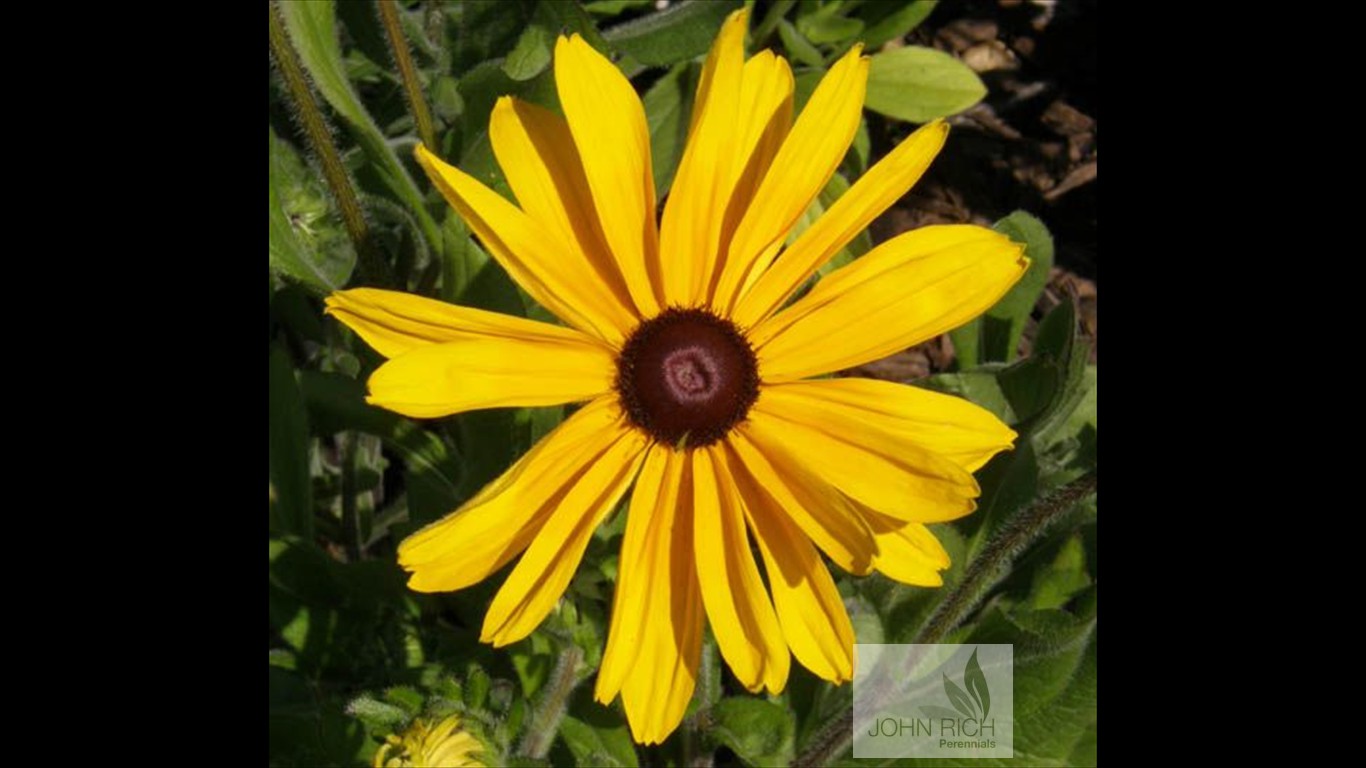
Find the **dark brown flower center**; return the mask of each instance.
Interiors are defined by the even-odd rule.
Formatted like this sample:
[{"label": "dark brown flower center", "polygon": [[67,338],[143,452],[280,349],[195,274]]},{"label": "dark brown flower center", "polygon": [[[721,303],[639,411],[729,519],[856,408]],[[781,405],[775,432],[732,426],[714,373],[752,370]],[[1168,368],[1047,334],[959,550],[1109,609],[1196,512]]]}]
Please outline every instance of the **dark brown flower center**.
[{"label": "dark brown flower center", "polygon": [[633,423],[659,441],[672,445],[703,446],[716,442],[744,417],[759,394],[756,358],[746,339],[732,323],[701,309],[670,309],[640,325],[627,340],[619,356],[616,384],[624,409]]}]

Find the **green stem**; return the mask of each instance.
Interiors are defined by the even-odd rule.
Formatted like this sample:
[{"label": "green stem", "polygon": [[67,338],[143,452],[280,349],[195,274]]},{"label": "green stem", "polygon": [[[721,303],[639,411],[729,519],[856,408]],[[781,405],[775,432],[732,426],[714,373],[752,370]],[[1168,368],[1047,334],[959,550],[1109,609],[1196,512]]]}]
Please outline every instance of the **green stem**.
[{"label": "green stem", "polygon": [[710,712],[711,704],[719,698],[719,691],[714,690],[713,680],[715,676],[716,652],[714,645],[708,640],[702,645],[697,678],[697,693],[700,703],[693,715],[685,720],[682,729],[682,765],[688,768],[713,768],[715,753],[710,751],[697,752],[701,743],[700,734],[710,728],[713,722]]},{"label": "green stem", "polygon": [[287,34],[276,3],[270,2],[270,48],[289,95],[296,108],[307,139],[320,161],[324,177],[338,205],[349,236],[355,247],[368,282],[382,282],[386,272],[373,250],[368,228],[358,198],[347,174],[331,134]]},{"label": "green stem", "polygon": [[[1096,490],[1097,473],[1093,470],[1030,505],[1011,518],[995,532],[981,552],[968,566],[961,581],[945,596],[912,641],[916,644],[938,643],[961,623],[989,592],[1009,574],[1012,561],[1054,523],[1071,511],[1076,504]],[[813,738],[811,745],[794,761],[793,766],[826,766],[848,749],[852,739],[852,706],[843,710],[824,725]]]},{"label": "green stem", "polygon": [[341,489],[342,523],[345,547],[349,562],[356,562],[360,560],[362,545],[356,495],[356,471],[358,447],[358,441],[356,432],[346,431],[339,436],[339,442],[341,473]]},{"label": "green stem", "polygon": [[583,659],[583,652],[578,646],[570,644],[561,654],[555,669],[543,689],[517,752],[518,756],[539,759],[545,758],[558,731],[559,724],[566,710],[569,697],[581,679],[579,667]]},{"label": "green stem", "polygon": [[379,0],[378,4],[382,24],[387,34],[395,62],[398,68],[404,87],[404,92],[418,129],[419,136],[424,144],[433,152],[439,152],[433,124],[401,26],[395,0]]},{"label": "green stem", "polygon": [[1096,490],[1097,472],[1093,470],[1037,501],[1011,518],[994,533],[980,553],[969,565],[962,579],[937,607],[913,641],[919,644],[936,643],[958,626],[996,584],[1008,575],[1012,561],[1051,525],[1071,510],[1077,503]]},{"label": "green stem", "polygon": [[769,9],[762,21],[754,29],[751,37],[753,45],[756,50],[764,45],[769,37],[776,29],[779,22],[796,3],[796,0],[777,0]]}]

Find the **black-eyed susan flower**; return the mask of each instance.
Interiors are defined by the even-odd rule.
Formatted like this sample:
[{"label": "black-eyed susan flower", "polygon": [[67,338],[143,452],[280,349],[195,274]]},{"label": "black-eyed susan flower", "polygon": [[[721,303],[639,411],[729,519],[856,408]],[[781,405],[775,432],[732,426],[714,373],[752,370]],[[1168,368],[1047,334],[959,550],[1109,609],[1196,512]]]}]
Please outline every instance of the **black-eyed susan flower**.
[{"label": "black-eyed susan flower", "polygon": [[[744,60],[745,12],[727,19],[701,74],[685,153],[657,224],[648,131],[641,100],[616,67],[577,36],[559,38],[553,62],[563,116],[507,97],[495,104],[488,133],[517,205],[419,146],[417,160],[495,258],[530,295],[566,323],[552,325],[385,291],[358,288],[331,296],[328,310],[389,359],[369,379],[370,402],[413,417],[438,417],[478,408],[586,403],[464,507],[402,541],[398,557],[416,591],[467,588],[521,556],[488,608],[481,639],[500,647],[526,637],[547,615],[572,579],[592,532],[632,487],[607,646],[596,683],[597,700],[609,703],[620,693],[634,738],[657,744],[678,726],[694,689],[705,618],[730,669],[748,690],[782,691],[792,656],[824,680],[852,679],[852,626],[820,553],[854,575],[876,570],[909,584],[939,585],[949,557],[925,526],[971,513],[980,491],[972,473],[1016,438],[995,416],[963,400],[900,384],[857,378],[811,379],[889,355],[963,324],[994,304],[1028,268],[1020,244],[976,226],[931,226],[899,235],[825,277],[796,302],[786,302],[824,263],[910,188],[942,147],[948,128],[940,121],[922,127],[876,164],[812,225],[786,245],[795,224],[835,171],[856,134],[869,64],[857,47],[832,66],[794,122],[790,66],[767,50]],[[767,589],[749,545],[753,541],[767,574]]]},{"label": "black-eyed susan flower", "polygon": [[461,729],[459,717],[452,714],[434,725],[423,719],[416,719],[402,734],[390,735],[375,753],[372,765],[376,768],[482,768],[485,764],[478,759],[484,751],[481,743],[472,735]]}]

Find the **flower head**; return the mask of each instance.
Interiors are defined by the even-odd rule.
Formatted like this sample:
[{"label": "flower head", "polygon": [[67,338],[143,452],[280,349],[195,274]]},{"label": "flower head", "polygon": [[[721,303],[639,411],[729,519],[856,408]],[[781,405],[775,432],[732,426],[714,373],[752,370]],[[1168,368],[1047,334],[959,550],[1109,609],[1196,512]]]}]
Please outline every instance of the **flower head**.
[{"label": "flower head", "polygon": [[[808,379],[880,358],[951,329],[987,310],[1021,277],[1028,265],[1020,246],[980,226],[932,226],[899,235],[821,279],[804,297],[786,303],[824,263],[910,188],[944,144],[948,127],[939,120],[922,127],[876,164],[812,225],[788,244],[796,222],[835,172],[859,124],[869,62],[856,47],[833,66],[793,121],[793,77],[786,61],[766,51],[744,59],[745,11],[728,17],[701,73],[687,145],[658,224],[647,127],[641,100],[618,70],[579,36],[559,38],[553,66],[563,115],[506,97],[493,107],[489,135],[516,206],[421,146],[416,155],[429,176],[511,277],[566,325],[552,325],[390,292],[359,288],[330,296],[328,310],[389,359],[369,378],[370,402],[415,417],[438,417],[478,408],[586,403],[458,511],[402,541],[398,557],[416,591],[455,591],[480,581],[521,555],[487,611],[481,639],[499,647],[527,636],[566,590],[593,531],[632,487],[607,646],[595,686],[598,700],[609,704],[619,692],[635,739],[657,744],[678,726],[694,689],[705,618],[731,671],[750,690],[782,691],[792,656],[822,679],[851,680],[853,628],[820,552],[838,566],[860,576],[875,569],[905,584],[939,585],[949,557],[925,526],[971,513],[980,490],[971,474],[1016,438],[997,418],[967,401],[900,384],[858,378]],[[749,545],[755,542],[768,578],[767,590]]]},{"label": "flower head", "polygon": [[484,748],[476,738],[460,728],[460,719],[452,714],[433,726],[423,719],[417,719],[400,735],[390,735],[375,753],[372,765],[376,768],[482,768],[484,763],[476,759]]}]

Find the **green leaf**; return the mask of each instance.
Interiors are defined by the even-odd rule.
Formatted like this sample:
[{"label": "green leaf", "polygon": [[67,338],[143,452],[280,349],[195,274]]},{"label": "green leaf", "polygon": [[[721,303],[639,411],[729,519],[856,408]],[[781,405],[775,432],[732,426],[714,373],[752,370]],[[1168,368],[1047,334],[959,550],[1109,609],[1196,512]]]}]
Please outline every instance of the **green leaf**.
[{"label": "green leaf", "polygon": [[466,289],[482,264],[477,257],[482,251],[474,251],[468,247],[470,243],[469,234],[463,220],[453,208],[447,212],[441,226],[442,233],[441,254],[441,277],[438,298],[450,303],[459,303],[460,296]]},{"label": "green leaf", "polygon": [[746,764],[758,766],[784,766],[790,764],[794,754],[795,719],[792,712],[786,708],[759,698],[729,697],[721,700],[711,709],[714,720],[711,735],[734,752]]},{"label": "green leaf", "polygon": [[452,208],[441,226],[443,235],[440,298],[448,302],[516,316],[526,316],[526,308],[516,286],[504,270],[469,236],[464,223]]},{"label": "green leaf", "polygon": [[481,666],[472,663],[467,673],[465,685],[463,689],[464,702],[471,710],[478,710],[484,708],[491,684],[491,679]]},{"label": "green leaf", "polygon": [[[913,0],[900,6],[893,3],[868,3],[858,9],[863,12],[863,18],[868,27],[862,38],[868,50],[877,50],[889,41],[902,38],[922,22],[936,8],[936,0]],[[881,16],[877,13],[891,9],[891,12]]]},{"label": "green leaf", "polygon": [[462,133],[464,137],[459,163],[461,169],[510,200],[514,198],[493,153],[487,133],[492,109],[501,96],[511,95],[552,110],[558,109],[558,98],[555,86],[553,68],[547,68],[538,75],[524,81],[513,80],[496,61],[486,61],[466,71],[460,80],[458,88],[464,103],[462,115]]},{"label": "green leaf", "polygon": [[1040,220],[1023,211],[1017,211],[995,223],[993,229],[1026,246],[1025,255],[1032,262],[1022,278],[1000,301],[987,312],[983,320],[983,351],[986,359],[1007,362],[1014,358],[1028,318],[1044,289],[1054,260],[1053,241],[1047,228]]},{"label": "green leaf", "polygon": [[371,728],[380,731],[389,731],[401,729],[408,721],[409,715],[403,708],[374,699],[367,694],[363,694],[350,702],[347,707],[347,713],[359,719]]},{"label": "green leaf", "polygon": [[425,207],[423,196],[360,100],[347,78],[336,27],[335,3],[331,0],[317,0],[313,2],[282,2],[278,6],[293,45],[319,94],[336,110],[370,162],[371,169],[387,191],[416,217],[425,237],[433,244],[440,242],[439,228]]},{"label": "green leaf", "polygon": [[1037,495],[1039,470],[1037,458],[1032,441],[1023,436],[1018,438],[1014,449],[997,455],[977,474],[982,492],[977,513],[972,516],[975,531],[972,535],[968,552],[969,558],[975,558],[985,544],[990,534],[1017,511],[1033,501]]},{"label": "green leaf", "polygon": [[270,208],[269,252],[271,268],[293,279],[320,296],[344,287],[354,268],[356,257],[354,248],[342,228],[334,204],[312,172],[287,143],[279,139],[271,128],[270,139],[269,203]]},{"label": "green leaf", "polygon": [[533,25],[527,27],[522,33],[515,47],[503,62],[502,69],[508,76],[517,81],[527,80],[541,73],[550,64],[552,56],[552,35],[541,26]]},{"label": "green leaf", "polygon": [[299,384],[290,357],[281,345],[271,345],[269,368],[269,417],[270,517],[272,530],[308,539],[313,536],[312,488],[309,454],[308,423]]},{"label": "green leaf", "polygon": [[797,0],[775,0],[768,5],[768,9],[760,23],[752,28],[750,38],[755,46],[763,45],[779,23],[787,14],[795,4]]},{"label": "green leaf", "polygon": [[796,61],[809,66],[819,68],[824,67],[824,57],[816,47],[802,35],[800,31],[789,22],[781,18],[778,23],[779,35],[788,54]]},{"label": "green leaf", "polygon": [[825,70],[821,68],[814,68],[794,74],[794,114],[800,114],[809,99],[825,74]]},{"label": "green leaf", "polygon": [[642,64],[649,66],[667,66],[704,54],[708,51],[724,20],[730,13],[742,6],[738,0],[686,0],[663,11],[618,25],[604,31],[602,36],[613,48],[627,54]]},{"label": "green leaf", "polygon": [[577,765],[610,768],[625,767],[634,768],[640,764],[627,726],[623,721],[613,727],[595,726],[570,716],[566,716],[561,720],[559,734],[573,754]]},{"label": "green leaf", "polygon": [[965,687],[976,703],[981,711],[981,718],[984,719],[988,716],[990,708],[990,694],[985,675],[978,661],[977,652],[975,648],[966,665],[963,678]]},{"label": "green leaf", "polygon": [[1037,440],[1046,474],[1050,477],[1050,485],[1065,483],[1082,473],[1096,467],[1097,436],[1097,366],[1087,365],[1081,384],[1084,393],[1069,415]]},{"label": "green leaf", "polygon": [[584,4],[583,8],[590,13],[603,16],[614,16],[619,14],[624,10],[647,7],[653,5],[653,0],[596,0]]},{"label": "green leaf", "polygon": [[1015,755],[1033,765],[1073,765],[1069,758],[1075,753],[1087,754],[1087,739],[1094,740],[1094,724],[1096,720],[1096,650],[1094,617],[1078,617],[1063,611],[1006,611],[997,609],[990,612],[972,638],[973,642],[1011,642],[1014,646],[1014,668]]},{"label": "green leaf", "polygon": [[566,35],[577,33],[584,37],[596,50],[605,51],[609,48],[590,14],[576,2],[565,2],[561,0],[538,0],[532,18],[535,23],[551,31]]},{"label": "green leaf", "polygon": [[316,685],[291,670],[271,666],[269,673],[269,740],[272,765],[349,765],[358,762],[357,754],[366,743],[364,727],[359,721],[346,715],[343,709],[344,701],[336,697],[322,696]]},{"label": "green leaf", "polygon": [[[449,125],[455,123],[463,112],[464,103],[458,89],[458,79],[444,74],[436,77],[431,87],[431,104],[438,117]],[[435,147],[432,151],[439,151]]]},{"label": "green leaf", "polygon": [[1075,594],[1091,585],[1091,580],[1086,570],[1086,560],[1084,543],[1080,534],[1075,534],[1069,537],[1050,565],[1035,572],[1030,593],[1030,606],[1036,609],[1060,608],[1066,605]]},{"label": "green leaf", "polygon": [[499,57],[512,48],[527,24],[532,9],[530,3],[505,0],[463,0],[458,3],[443,3],[448,20],[446,27],[446,47],[449,51],[450,65],[446,71],[458,73],[467,71],[480,63]]},{"label": "green leaf", "polygon": [[[300,380],[309,415],[320,435],[353,429],[378,436],[386,447],[398,455],[408,470],[410,517],[414,523],[434,519],[455,509],[461,497],[456,458],[453,451],[440,438],[408,419],[366,403],[364,383],[343,375],[305,370]],[[416,503],[419,498],[425,503],[419,509]]]},{"label": "green leaf", "polygon": [[411,686],[402,685],[388,688],[384,693],[384,699],[387,703],[399,707],[410,716],[416,716],[421,713],[426,699],[421,693]]},{"label": "green leaf", "polygon": [[948,54],[926,47],[909,46],[879,53],[871,57],[865,104],[868,108],[887,116],[918,123],[958,113],[974,105],[986,95],[986,87],[971,69]]},{"label": "green leaf", "polygon": [[856,164],[852,176],[860,176],[868,167],[871,150],[871,140],[867,125],[866,117],[861,118],[851,148],[852,158]]},{"label": "green leaf", "polygon": [[[998,603],[988,607],[980,621],[961,642],[982,643],[1008,643],[1014,645],[1014,754],[1013,758],[915,760],[908,759],[836,761],[839,766],[954,766],[964,768],[991,766],[1002,768],[1021,765],[1058,767],[1095,764],[1096,682],[1096,652],[1094,610],[1084,617],[1057,610],[1041,611],[1006,609]],[[939,708],[925,707],[926,715],[957,717],[951,710],[946,716]]]},{"label": "green leaf", "polygon": [[1092,722],[1077,740],[1072,751],[1064,761],[1067,766],[1097,766],[1097,732],[1096,723]]},{"label": "green leaf", "polygon": [[982,319],[979,317],[948,332],[954,353],[953,364],[957,370],[970,370],[978,367],[983,361],[983,356],[981,351]]},{"label": "green leaf", "polygon": [[680,63],[654,83],[644,95],[643,100],[650,135],[652,166],[657,196],[662,200],[669,190],[686,145],[696,85],[696,81],[690,64]]},{"label": "green leaf", "polygon": [[839,14],[841,3],[830,3],[819,7],[813,12],[798,16],[796,28],[810,42],[818,45],[836,43],[855,37],[864,29],[864,23],[861,19],[845,17]]},{"label": "green leaf", "polygon": [[1051,370],[1057,382],[1054,394],[1039,414],[1034,429],[1035,438],[1045,444],[1054,431],[1066,423],[1069,417],[1081,402],[1087,392],[1085,384],[1089,347],[1082,337],[1076,318],[1076,310],[1071,301],[1065,301],[1046,316],[1039,326],[1031,359],[1036,359]]},{"label": "green leaf", "polygon": [[555,666],[557,657],[551,652],[550,644],[543,633],[538,632],[515,646],[510,654],[513,665],[524,693],[530,700],[545,683]]},{"label": "green leaf", "polygon": [[1087,346],[1079,337],[1074,308],[1070,302],[1064,302],[1048,314],[1040,324],[1031,356],[1000,371],[998,378],[1001,388],[1024,427],[1031,433],[1031,437],[1045,443],[1050,432],[1063,424],[1085,394],[1084,380],[1088,353]]},{"label": "green leaf", "polygon": [[1025,607],[1008,607],[999,603],[987,611],[981,621],[971,632],[965,642],[982,643],[1011,643],[1014,647],[1014,712],[1017,720],[1044,708],[1069,685],[1090,646],[1094,645],[1095,611],[1088,615],[1076,615],[1064,610],[1031,610]]},{"label": "green leaf", "polygon": [[966,718],[975,719],[977,716],[971,701],[965,692],[944,673],[943,678],[943,685],[952,705]]}]

